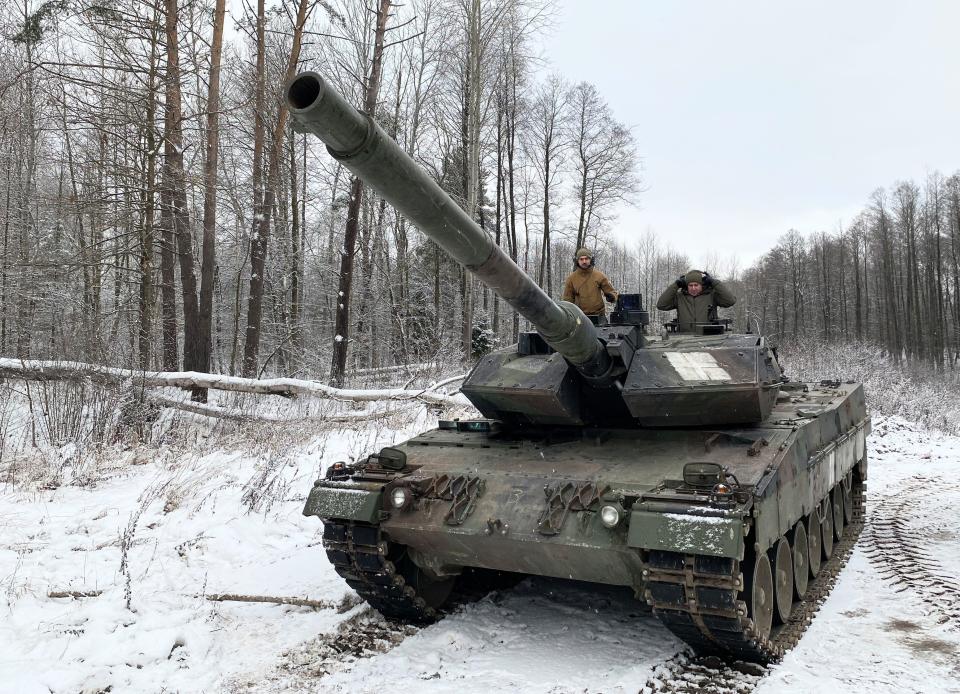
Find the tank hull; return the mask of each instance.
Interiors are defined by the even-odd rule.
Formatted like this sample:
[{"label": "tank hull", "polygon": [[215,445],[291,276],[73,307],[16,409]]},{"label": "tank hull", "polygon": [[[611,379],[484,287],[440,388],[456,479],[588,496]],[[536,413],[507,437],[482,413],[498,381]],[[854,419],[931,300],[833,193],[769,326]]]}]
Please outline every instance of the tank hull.
[{"label": "tank hull", "polygon": [[[861,486],[866,476],[865,439],[870,427],[861,386],[853,384],[786,384],[770,416],[762,424],[737,428],[609,429],[574,427],[516,433],[470,430],[487,427],[486,423],[461,423],[430,431],[395,448],[405,455],[405,468],[391,472],[368,466],[343,479],[317,481],[303,512],[333,524],[357,523],[377,528],[387,548],[403,547],[409,560],[433,580],[444,580],[473,567],[629,586],[660,612],[690,616],[689,598],[681,584],[696,579],[679,568],[662,567],[663,561],[709,562],[730,572],[731,616],[737,611],[745,567],[771,551],[832,498],[831,493],[855,478]],[[684,488],[685,463],[718,463],[736,482],[737,494],[720,501],[709,491]],[[761,660],[776,656],[775,646],[737,654]],[[397,508],[392,497],[398,486],[409,492],[404,506]],[[611,526],[604,522],[603,507],[612,507],[620,518]],[[327,547],[337,553],[346,549],[333,541]]]}]

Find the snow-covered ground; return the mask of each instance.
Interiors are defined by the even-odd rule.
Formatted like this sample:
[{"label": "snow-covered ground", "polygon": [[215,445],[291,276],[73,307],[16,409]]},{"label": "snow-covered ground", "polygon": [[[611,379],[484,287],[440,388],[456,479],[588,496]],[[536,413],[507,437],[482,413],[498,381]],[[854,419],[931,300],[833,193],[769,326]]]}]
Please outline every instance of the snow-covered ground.
[{"label": "snow-covered ground", "polygon": [[[387,625],[356,599],[326,561],[320,543],[320,522],[300,515],[306,492],[325,466],[336,460],[355,458],[432,426],[432,416],[423,411],[414,419],[324,431],[284,446],[284,436],[253,437],[259,444],[228,450],[199,444],[134,450],[71,481],[68,461],[60,485],[6,484],[0,488],[0,596],[6,612],[0,623],[0,691],[7,692],[300,692],[376,692],[399,689],[428,692],[636,692],[660,688],[684,692],[683,683],[670,680],[686,649],[627,591],[532,578],[465,606],[434,625],[420,630]],[[770,671],[743,675],[739,687],[760,692],[960,692],[960,591],[938,589],[938,577],[957,582],[960,569],[960,439],[939,434],[896,418],[877,419],[869,443],[868,524],[836,587],[796,649]],[[208,600],[206,596],[223,593],[311,598],[329,605],[319,608]],[[908,578],[898,569],[897,541],[914,543],[923,560]],[[877,522],[880,511],[901,517],[897,526]],[[54,591],[90,593],[91,597],[51,598]]]}]

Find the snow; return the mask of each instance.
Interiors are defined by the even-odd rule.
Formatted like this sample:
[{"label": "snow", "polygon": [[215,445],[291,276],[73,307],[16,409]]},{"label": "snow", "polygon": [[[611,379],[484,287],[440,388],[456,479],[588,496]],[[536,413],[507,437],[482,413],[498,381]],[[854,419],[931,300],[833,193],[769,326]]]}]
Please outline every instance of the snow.
[{"label": "snow", "polygon": [[712,524],[717,525],[729,525],[730,519],[725,517],[715,516],[698,515],[690,517],[698,512],[702,514],[702,510],[695,507],[691,507],[691,514],[663,513],[663,517],[685,524],[695,523],[697,528]]},{"label": "snow", "polygon": [[[321,523],[300,513],[313,480],[335,460],[352,460],[432,426],[433,415],[420,406],[415,419],[323,430],[292,443],[285,434],[256,434],[242,445],[214,436],[113,453],[117,457],[71,482],[70,465],[79,465],[76,452],[60,457],[62,486],[6,482],[0,489],[0,599],[6,609],[0,625],[0,692],[98,691],[379,692],[396,684],[420,692],[638,692],[684,647],[627,590],[532,577],[459,609],[434,625],[373,643],[365,653],[332,655],[323,648],[358,620],[380,623],[329,566],[320,545]],[[758,682],[756,692],[960,692],[960,636],[956,624],[916,591],[891,582],[868,554],[869,524],[834,590],[798,646]],[[925,549],[942,574],[956,578],[960,572],[960,440],[894,417],[876,418],[869,444],[868,510],[906,493],[924,478],[941,485],[914,504],[903,523],[924,533]],[[343,607],[324,609],[237,602],[211,602],[203,596],[220,593],[307,597]],[[96,598],[49,598],[52,590],[102,591]]]},{"label": "snow", "polygon": [[351,669],[330,674],[323,685],[323,691],[347,694],[381,692],[384,682],[410,682],[409,688],[418,692],[511,691],[536,692],[634,692],[652,673],[652,664],[672,655],[682,645],[639,608],[630,591],[577,584],[562,584],[544,579],[529,579],[494,600],[488,598],[429,627],[382,656],[357,661]]}]

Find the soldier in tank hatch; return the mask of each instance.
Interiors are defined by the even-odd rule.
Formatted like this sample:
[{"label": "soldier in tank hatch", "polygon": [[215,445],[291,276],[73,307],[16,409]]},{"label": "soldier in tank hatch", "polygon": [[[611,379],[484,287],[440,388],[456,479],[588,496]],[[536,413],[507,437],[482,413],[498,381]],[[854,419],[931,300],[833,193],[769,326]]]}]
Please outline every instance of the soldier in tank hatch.
[{"label": "soldier in tank hatch", "polygon": [[709,323],[717,320],[717,307],[730,307],[736,303],[736,296],[719,281],[710,276],[709,273],[697,270],[690,270],[670,284],[657,300],[657,309],[664,311],[676,309],[680,332],[691,332],[696,324]]},{"label": "soldier in tank hatch", "polygon": [[613,287],[606,275],[594,267],[594,255],[586,248],[579,248],[575,256],[575,268],[566,279],[563,292],[562,299],[575,304],[596,324],[606,324],[606,307],[604,301],[616,302],[618,293]]}]

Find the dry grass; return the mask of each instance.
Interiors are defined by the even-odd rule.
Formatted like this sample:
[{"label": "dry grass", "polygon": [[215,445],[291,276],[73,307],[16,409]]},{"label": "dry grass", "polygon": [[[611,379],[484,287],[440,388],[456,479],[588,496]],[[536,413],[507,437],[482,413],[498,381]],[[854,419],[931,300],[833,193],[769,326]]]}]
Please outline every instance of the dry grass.
[{"label": "dry grass", "polygon": [[[256,460],[256,472],[246,483],[244,501],[251,512],[268,511],[275,501],[289,494],[287,469],[298,465],[295,453],[348,431],[357,441],[357,456],[371,452],[358,449],[375,441],[384,430],[402,430],[429,411],[419,402],[368,421],[338,422],[334,418],[397,407],[395,403],[345,403],[316,398],[294,398],[210,391],[211,405],[250,416],[239,420],[210,417],[171,408],[158,407],[139,390],[79,382],[47,382],[7,381],[0,389],[0,483],[20,489],[53,489],[64,485],[89,486],[131,465],[158,460],[167,465],[191,469],[194,462],[210,452]],[[166,505],[174,509],[181,503],[182,485],[175,484],[168,490]],[[169,399],[188,397],[178,389],[163,389]]]}]

